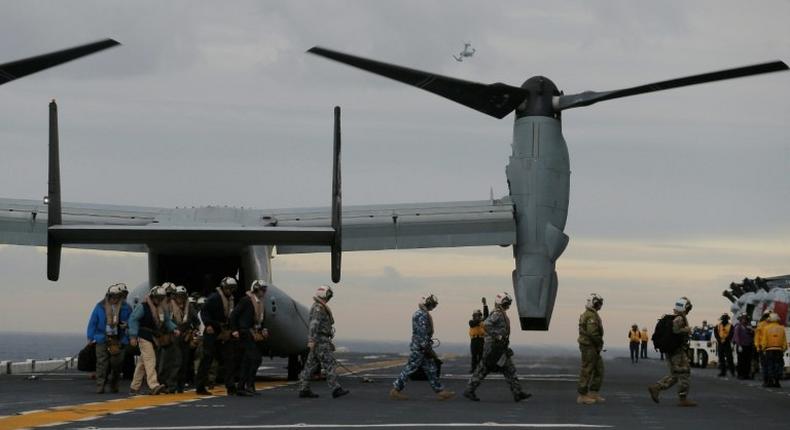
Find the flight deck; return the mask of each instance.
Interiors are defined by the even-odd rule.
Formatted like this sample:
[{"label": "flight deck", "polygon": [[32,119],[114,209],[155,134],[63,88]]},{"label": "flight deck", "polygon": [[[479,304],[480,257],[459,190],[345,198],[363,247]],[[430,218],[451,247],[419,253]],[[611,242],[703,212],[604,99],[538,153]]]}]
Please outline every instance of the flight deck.
[{"label": "flight deck", "polygon": [[215,396],[201,397],[189,392],[181,394],[150,396],[128,396],[128,382],[124,381],[121,394],[94,394],[95,384],[85,373],[50,373],[31,379],[21,375],[0,375],[0,429],[6,430],[23,428],[163,430],[329,428],[608,428],[631,429],[740,429],[757,426],[761,429],[784,429],[788,427],[787,409],[790,405],[790,388],[771,389],[761,388],[759,380],[717,379],[715,369],[693,369],[690,398],[700,403],[697,408],[679,408],[674,390],[663,392],[660,404],[652,403],[645,388],[666,373],[665,363],[654,358],[632,365],[627,358],[606,359],[606,377],[601,393],[606,399],[606,403],[587,406],[575,404],[578,358],[574,356],[516,356],[516,365],[525,391],[532,393],[532,398],[519,403],[514,402],[501,375],[492,374],[477,391],[481,402],[473,402],[460,396],[469,377],[467,357],[445,357],[442,381],[459,395],[450,401],[438,401],[425,381],[409,381],[404,392],[410,400],[398,401],[389,399],[388,390],[406,358],[398,354],[339,353],[338,358],[343,363],[341,384],[352,391],[350,395],[334,400],[323,381],[315,381],[312,389],[322,397],[315,399],[299,399],[295,384],[285,380],[285,370],[278,361],[264,361],[257,385],[261,395],[254,397],[228,397],[218,388]]}]

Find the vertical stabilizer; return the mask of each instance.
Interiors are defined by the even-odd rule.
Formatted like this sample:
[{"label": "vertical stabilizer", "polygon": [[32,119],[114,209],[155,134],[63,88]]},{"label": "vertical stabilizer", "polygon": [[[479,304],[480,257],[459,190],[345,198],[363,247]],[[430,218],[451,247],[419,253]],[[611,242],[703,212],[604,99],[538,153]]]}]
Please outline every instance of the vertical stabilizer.
[{"label": "vertical stabilizer", "polygon": [[[49,105],[49,137],[48,194],[47,198],[48,204],[48,227],[50,227],[62,224],[62,218],[60,188],[59,153],[59,142],[58,129],[57,106],[54,99]],[[59,277],[60,262],[61,250],[62,246],[60,242],[53,238],[52,233],[48,231],[47,240],[47,276],[50,281],[57,281]]]},{"label": "vertical stabilizer", "polygon": [[335,231],[331,247],[331,274],[332,280],[335,284],[340,281],[341,275],[342,237],[342,204],[341,181],[341,159],[340,161],[341,147],[340,112],[340,106],[334,107],[334,134],[333,157],[333,169],[332,202],[331,206],[332,214],[332,227]]}]

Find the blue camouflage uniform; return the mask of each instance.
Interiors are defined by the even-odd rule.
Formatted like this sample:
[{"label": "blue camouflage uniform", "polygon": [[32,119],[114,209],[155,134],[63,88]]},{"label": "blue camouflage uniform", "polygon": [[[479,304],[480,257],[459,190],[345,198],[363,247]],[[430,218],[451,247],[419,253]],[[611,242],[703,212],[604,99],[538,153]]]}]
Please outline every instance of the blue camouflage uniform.
[{"label": "blue camouflage uniform", "polygon": [[501,308],[497,307],[484,322],[486,334],[482,359],[475,370],[468,384],[467,390],[473,393],[490,372],[501,370],[513,396],[519,396],[522,392],[521,386],[518,380],[515,367],[512,361],[512,351],[509,347],[510,323],[508,316]]},{"label": "blue camouflage uniform", "polygon": [[405,379],[421,367],[427,376],[430,385],[433,390],[438,393],[444,389],[439,379],[435,360],[436,356],[432,346],[432,339],[434,332],[432,318],[425,306],[421,305],[413,315],[412,320],[412,340],[410,346],[410,356],[408,362],[394,382],[394,388],[401,392],[405,386]]},{"label": "blue camouflage uniform", "polygon": [[303,392],[310,390],[310,381],[314,373],[318,370],[319,366],[325,371],[327,384],[333,391],[341,388],[336,371],[336,361],[334,357],[335,348],[332,340],[334,336],[334,321],[332,313],[326,304],[315,299],[310,311],[309,324],[309,336],[308,340],[313,343],[313,347],[309,352],[305,366],[300,376],[299,386],[299,390]]}]

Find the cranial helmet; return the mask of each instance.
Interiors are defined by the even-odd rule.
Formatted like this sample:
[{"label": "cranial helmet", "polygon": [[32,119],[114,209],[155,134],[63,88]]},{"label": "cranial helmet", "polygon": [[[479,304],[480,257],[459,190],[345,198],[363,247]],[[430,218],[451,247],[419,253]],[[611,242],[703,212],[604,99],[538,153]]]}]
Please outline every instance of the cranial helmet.
[{"label": "cranial helmet", "polygon": [[690,300],[686,297],[680,297],[676,302],[674,307],[674,311],[681,313],[687,314],[691,311],[692,307]]},{"label": "cranial helmet", "polygon": [[160,286],[165,290],[166,294],[174,294],[175,292],[176,286],[174,283],[170,282],[165,282]]},{"label": "cranial helmet", "polygon": [[730,317],[729,315],[725,313],[726,314],[722,314],[720,318],[721,321],[729,321]]},{"label": "cranial helmet", "polygon": [[506,309],[511,305],[513,300],[509,294],[510,293],[504,292],[500,292],[502,293],[498,293],[495,297],[495,305],[500,307]]},{"label": "cranial helmet", "polygon": [[174,294],[177,295],[184,295],[184,296],[188,295],[188,292],[185,286],[183,286],[179,285],[174,288]]},{"label": "cranial helmet", "polygon": [[771,312],[768,318],[768,321],[771,322],[779,322],[780,320],[780,319],[779,315],[775,312]]},{"label": "cranial helmet", "polygon": [[107,293],[108,296],[119,296],[123,294],[123,292],[117,283],[109,287]]},{"label": "cranial helmet", "polygon": [[473,313],[473,318],[478,316],[482,318],[482,311],[480,309],[476,309]]},{"label": "cranial helmet", "polygon": [[262,280],[256,280],[251,283],[250,290],[253,293],[257,293],[261,291],[265,292],[266,291],[268,287],[268,283],[266,281]]},{"label": "cranial helmet", "polygon": [[227,287],[231,289],[231,290],[235,290],[238,284],[237,283],[236,279],[232,277],[226,277],[221,280],[220,285],[220,286],[224,288]]},{"label": "cranial helmet", "polygon": [[603,298],[595,293],[592,293],[588,299],[587,300],[586,306],[591,309],[600,310],[603,304]]},{"label": "cranial helmet", "polygon": [[322,285],[317,289],[315,295],[314,293],[314,298],[318,299],[324,302],[328,302],[333,296],[333,291],[331,287],[326,285]]},{"label": "cranial helmet", "polygon": [[165,288],[161,286],[154,286],[151,290],[149,295],[153,298],[163,298],[167,295]]},{"label": "cranial helmet", "polygon": [[426,296],[421,298],[421,300],[420,304],[425,307],[429,310],[431,310],[435,309],[438,305],[438,301],[437,297],[433,294],[429,294]]}]

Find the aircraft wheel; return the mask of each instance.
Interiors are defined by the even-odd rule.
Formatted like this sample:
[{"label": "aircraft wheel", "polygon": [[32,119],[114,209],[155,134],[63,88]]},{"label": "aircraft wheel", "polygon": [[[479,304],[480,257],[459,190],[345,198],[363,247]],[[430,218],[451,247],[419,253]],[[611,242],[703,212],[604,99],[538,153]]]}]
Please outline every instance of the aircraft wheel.
[{"label": "aircraft wheel", "polygon": [[703,368],[707,368],[708,364],[708,357],[707,352],[703,351],[700,351],[699,356],[699,367]]}]

